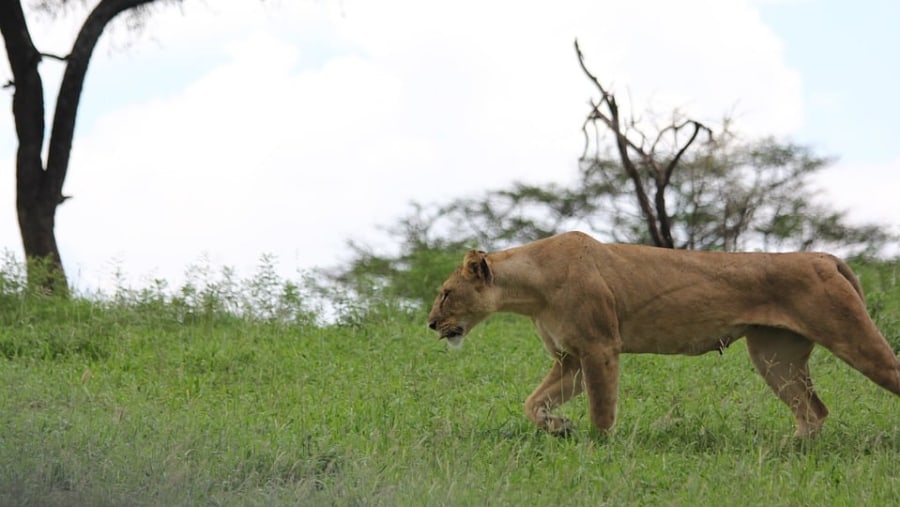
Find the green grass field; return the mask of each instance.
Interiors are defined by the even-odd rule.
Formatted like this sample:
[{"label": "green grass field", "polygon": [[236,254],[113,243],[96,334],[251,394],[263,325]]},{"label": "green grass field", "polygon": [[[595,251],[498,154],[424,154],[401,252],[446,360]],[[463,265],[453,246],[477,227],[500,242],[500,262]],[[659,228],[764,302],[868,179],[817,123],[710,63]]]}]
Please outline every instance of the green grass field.
[{"label": "green grass field", "polygon": [[[154,299],[151,292],[124,302],[55,301],[14,292],[1,295],[0,313],[0,505],[866,505],[900,505],[900,399],[883,390],[821,348],[814,353],[811,368],[819,393],[832,412],[820,437],[810,443],[794,441],[791,414],[764,385],[738,342],[724,353],[696,357],[624,356],[618,422],[611,436],[592,430],[583,396],[561,410],[578,428],[570,438],[556,438],[535,429],[522,413],[522,402],[551,365],[526,319],[498,315],[475,329],[462,350],[449,350],[426,329],[424,316],[381,310],[356,325],[317,325],[306,319],[235,318],[216,312],[205,314],[184,303]],[[895,264],[891,269],[861,269],[877,321],[895,345],[900,341],[900,291]]]}]

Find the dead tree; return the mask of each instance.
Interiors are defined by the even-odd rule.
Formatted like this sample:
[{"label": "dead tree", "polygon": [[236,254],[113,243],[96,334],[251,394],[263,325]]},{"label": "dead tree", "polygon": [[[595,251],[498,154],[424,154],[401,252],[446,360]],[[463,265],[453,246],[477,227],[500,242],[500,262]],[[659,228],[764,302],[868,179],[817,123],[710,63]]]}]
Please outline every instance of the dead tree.
[{"label": "dead tree", "polygon": [[[668,125],[658,131],[652,139],[639,130],[633,118],[623,119],[616,99],[587,68],[577,40],[575,40],[575,49],[581,68],[600,93],[599,101],[590,101],[591,110],[582,126],[585,137],[585,146],[582,161],[587,158],[589,146],[589,125],[596,130],[605,129],[614,135],[616,149],[624,172],[633,185],[639,208],[646,224],[649,238],[656,247],[675,248],[672,232],[672,221],[667,208],[665,192],[671,181],[672,175],[685,153],[695,141],[701,132],[705,132],[711,141],[713,132],[700,122],[690,119]],[[649,196],[645,178],[653,184],[653,200]],[[686,129],[689,133],[686,141],[679,141],[679,135]],[[666,139],[671,139],[671,144],[666,144]]]}]

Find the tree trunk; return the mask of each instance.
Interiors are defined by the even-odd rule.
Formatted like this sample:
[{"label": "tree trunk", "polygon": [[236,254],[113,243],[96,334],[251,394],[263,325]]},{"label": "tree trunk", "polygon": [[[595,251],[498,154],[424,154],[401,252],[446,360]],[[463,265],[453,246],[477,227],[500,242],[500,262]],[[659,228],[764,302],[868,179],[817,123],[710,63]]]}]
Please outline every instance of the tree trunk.
[{"label": "tree trunk", "polygon": [[[35,283],[52,292],[58,292],[66,287],[66,281],[54,235],[53,225],[56,205],[60,199],[47,199],[46,177],[41,156],[44,138],[44,108],[43,85],[38,69],[41,58],[30,37],[20,2],[0,1],[0,30],[3,34],[15,88],[12,107],[19,144],[16,157],[17,211],[30,283]],[[44,259],[44,269],[37,269],[38,259]]]},{"label": "tree trunk", "polygon": [[23,197],[20,191],[17,201],[17,209],[19,226],[27,262],[28,281],[32,286],[40,288],[46,292],[65,296],[68,291],[67,280],[61,259],[55,236],[55,214],[58,202],[43,197],[31,195]]}]

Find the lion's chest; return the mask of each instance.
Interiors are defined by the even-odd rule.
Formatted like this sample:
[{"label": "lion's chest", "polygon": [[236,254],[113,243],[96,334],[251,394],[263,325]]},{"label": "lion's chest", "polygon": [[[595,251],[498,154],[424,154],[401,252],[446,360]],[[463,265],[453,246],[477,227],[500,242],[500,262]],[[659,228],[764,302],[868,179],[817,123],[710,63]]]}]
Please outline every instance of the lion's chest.
[{"label": "lion's chest", "polygon": [[553,356],[563,353],[568,354],[573,354],[572,346],[565,338],[565,334],[558,323],[550,319],[538,319],[533,319],[534,326],[541,338],[545,349]]}]

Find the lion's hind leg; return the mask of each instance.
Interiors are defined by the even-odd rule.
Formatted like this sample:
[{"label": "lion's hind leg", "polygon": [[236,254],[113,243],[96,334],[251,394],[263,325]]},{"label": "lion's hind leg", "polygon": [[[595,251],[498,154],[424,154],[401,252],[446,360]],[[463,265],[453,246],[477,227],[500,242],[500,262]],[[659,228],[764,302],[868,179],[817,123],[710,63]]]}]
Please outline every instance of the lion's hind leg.
[{"label": "lion's hind leg", "polygon": [[748,348],[752,362],[767,383],[783,402],[789,406],[795,418],[796,428],[795,436],[806,437],[814,435],[821,427],[829,412],[815,392],[810,378],[807,361],[815,344],[790,330],[767,327],[755,326],[747,331]]},{"label": "lion's hind leg", "polygon": [[565,418],[553,415],[552,411],[556,408],[583,391],[583,383],[580,362],[570,355],[562,354],[554,360],[553,367],[543,381],[525,401],[525,413],[535,424],[553,434],[564,435],[572,429],[571,421]]}]

